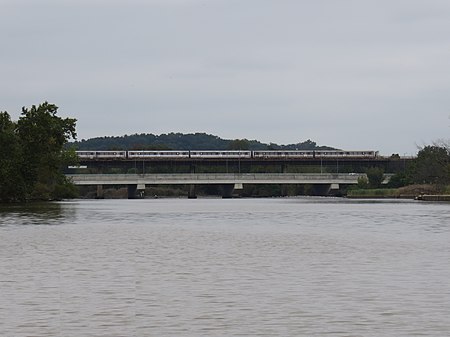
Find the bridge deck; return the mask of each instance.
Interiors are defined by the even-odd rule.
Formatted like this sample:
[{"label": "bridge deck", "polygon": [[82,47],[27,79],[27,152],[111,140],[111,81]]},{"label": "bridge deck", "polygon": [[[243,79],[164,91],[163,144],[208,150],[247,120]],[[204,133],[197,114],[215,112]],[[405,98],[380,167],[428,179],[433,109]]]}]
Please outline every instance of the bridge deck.
[{"label": "bridge deck", "polygon": [[150,185],[155,184],[222,184],[320,184],[357,184],[359,177],[366,177],[366,174],[319,174],[289,173],[244,173],[240,174],[234,173],[201,173],[197,174],[193,173],[187,174],[80,174],[66,175],[77,185],[111,185],[144,184]]}]

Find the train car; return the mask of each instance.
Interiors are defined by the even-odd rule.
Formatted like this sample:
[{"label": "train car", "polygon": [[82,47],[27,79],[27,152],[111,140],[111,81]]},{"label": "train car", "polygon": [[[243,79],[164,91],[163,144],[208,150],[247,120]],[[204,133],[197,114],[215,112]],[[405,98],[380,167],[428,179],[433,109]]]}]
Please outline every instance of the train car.
[{"label": "train car", "polygon": [[95,159],[96,157],[96,152],[98,151],[76,151],[77,156],[81,159]]},{"label": "train car", "polygon": [[378,153],[377,151],[353,151],[331,150],[266,150],[260,151],[253,151],[253,158],[266,158],[291,159],[312,158],[373,158],[377,157]]},{"label": "train car", "polygon": [[315,151],[314,152],[314,157],[317,158],[375,158],[379,155],[377,151],[352,151],[330,150],[317,150]]},{"label": "train car", "polygon": [[378,152],[376,151],[345,151],[344,153],[344,157],[357,158],[375,158],[378,156]]},{"label": "train car", "polygon": [[128,151],[128,158],[131,159],[147,159],[176,158],[189,158],[189,151]]},{"label": "train car", "polygon": [[334,150],[315,150],[314,153],[314,157],[317,158],[338,158],[343,157],[343,155],[344,151]]},{"label": "train car", "polygon": [[127,157],[127,152],[125,151],[76,151],[77,156],[81,159],[92,159],[90,160],[99,159],[126,159]]},{"label": "train car", "polygon": [[190,157],[193,158],[251,158],[251,151],[241,151],[237,150],[229,151],[216,151],[218,150],[211,151],[207,150],[209,151],[199,150],[201,151],[190,151]]},{"label": "train car", "polygon": [[127,157],[127,151],[96,151],[96,158],[101,159],[126,159]]},{"label": "train car", "polygon": [[376,158],[377,158],[379,154],[378,151],[359,151],[359,152],[363,157]]},{"label": "train car", "polygon": [[261,150],[259,151],[253,151],[253,158],[312,158],[313,156],[313,151],[305,150]]}]

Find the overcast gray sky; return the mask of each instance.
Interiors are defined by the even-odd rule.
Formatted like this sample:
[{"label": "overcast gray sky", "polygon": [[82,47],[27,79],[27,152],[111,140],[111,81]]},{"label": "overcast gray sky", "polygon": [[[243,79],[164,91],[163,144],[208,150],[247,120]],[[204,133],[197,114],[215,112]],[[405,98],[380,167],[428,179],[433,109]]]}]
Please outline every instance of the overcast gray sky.
[{"label": "overcast gray sky", "polygon": [[450,139],[450,0],[98,0],[0,0],[0,110],[9,112],[15,120],[19,117],[21,107],[48,101],[59,106],[60,116],[76,117],[79,139],[101,136],[139,133],[206,132],[230,139],[245,138],[284,144],[301,142],[309,138],[320,144],[347,149],[373,149],[385,153],[416,154],[417,147],[441,138]]}]

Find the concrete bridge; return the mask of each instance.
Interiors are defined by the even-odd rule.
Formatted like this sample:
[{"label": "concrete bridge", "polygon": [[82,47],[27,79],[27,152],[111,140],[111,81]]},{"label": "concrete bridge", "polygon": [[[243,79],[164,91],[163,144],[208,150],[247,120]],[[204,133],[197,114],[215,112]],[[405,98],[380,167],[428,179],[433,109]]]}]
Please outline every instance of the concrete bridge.
[{"label": "concrete bridge", "polygon": [[68,175],[76,185],[121,185],[136,184],[140,185],[171,184],[266,184],[356,184],[359,177],[366,177],[366,174],[347,173],[335,174],[317,174],[295,173],[188,173],[184,174],[78,174]]},{"label": "concrete bridge", "polygon": [[98,195],[103,185],[127,185],[129,197],[132,198],[135,194],[137,190],[144,190],[146,185],[191,185],[189,197],[195,197],[195,185],[204,184],[215,184],[227,186],[225,196],[231,196],[234,189],[242,189],[243,184],[314,184],[321,194],[326,194],[331,189],[339,189],[339,185],[346,185],[357,184],[359,177],[366,177],[366,174],[354,173],[328,174],[286,173],[187,173],[185,174],[79,174],[67,175],[75,185],[98,185]]}]

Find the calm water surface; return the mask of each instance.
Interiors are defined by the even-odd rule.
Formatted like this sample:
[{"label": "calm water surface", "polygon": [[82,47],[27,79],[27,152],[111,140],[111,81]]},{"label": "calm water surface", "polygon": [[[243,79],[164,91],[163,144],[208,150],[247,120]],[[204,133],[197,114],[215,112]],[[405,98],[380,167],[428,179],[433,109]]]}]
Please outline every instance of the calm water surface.
[{"label": "calm water surface", "polygon": [[450,336],[450,205],[402,201],[352,201],[341,199],[302,198],[224,200],[220,199],[97,200],[65,202],[25,207],[0,205],[0,336],[310,336]]}]

